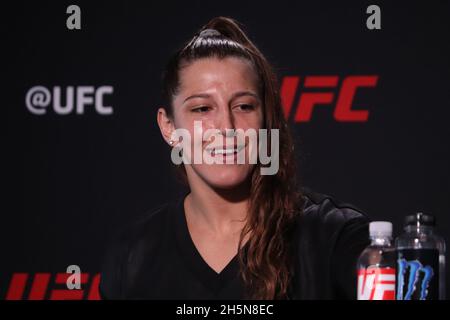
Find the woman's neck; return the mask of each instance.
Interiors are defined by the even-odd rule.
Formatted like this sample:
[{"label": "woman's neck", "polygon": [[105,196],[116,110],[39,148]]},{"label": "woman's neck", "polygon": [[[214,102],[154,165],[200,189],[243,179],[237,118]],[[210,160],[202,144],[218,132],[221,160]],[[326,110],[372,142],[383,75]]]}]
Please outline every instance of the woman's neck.
[{"label": "woman's neck", "polygon": [[221,235],[240,232],[245,224],[248,209],[249,187],[245,184],[231,190],[215,189],[203,183],[190,183],[190,187],[191,191],[186,198],[185,204],[185,208],[188,214],[192,215],[195,220],[203,224],[216,234]]}]

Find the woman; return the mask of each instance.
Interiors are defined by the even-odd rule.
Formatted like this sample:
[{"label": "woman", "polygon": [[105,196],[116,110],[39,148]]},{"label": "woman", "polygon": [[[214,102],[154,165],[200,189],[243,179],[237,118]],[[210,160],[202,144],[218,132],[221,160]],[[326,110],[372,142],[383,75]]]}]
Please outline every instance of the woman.
[{"label": "woman", "polygon": [[[168,104],[158,110],[157,119],[163,138],[185,160],[179,167],[189,188],[188,192],[174,203],[162,205],[128,227],[112,245],[106,258],[100,286],[101,296],[106,299],[350,299],[356,298],[356,258],[368,243],[368,219],[360,212],[327,196],[299,188],[295,178],[294,146],[282,110],[276,77],[267,61],[234,20],[222,16],[211,20],[181,49],[170,59],[164,74],[164,95]],[[278,166],[275,173],[263,175],[261,170],[268,164],[235,161],[238,153],[249,157],[255,146],[246,141],[239,147],[233,139],[237,129],[256,131],[266,128],[269,142],[278,142]],[[231,159],[233,163],[210,163],[190,161],[196,147],[213,158]],[[204,132],[210,129],[216,134],[204,135],[195,142],[177,138],[179,131],[195,136],[199,129]],[[233,140],[231,149],[210,146],[212,141],[227,143]],[[261,144],[263,140],[259,136],[256,144]]]}]

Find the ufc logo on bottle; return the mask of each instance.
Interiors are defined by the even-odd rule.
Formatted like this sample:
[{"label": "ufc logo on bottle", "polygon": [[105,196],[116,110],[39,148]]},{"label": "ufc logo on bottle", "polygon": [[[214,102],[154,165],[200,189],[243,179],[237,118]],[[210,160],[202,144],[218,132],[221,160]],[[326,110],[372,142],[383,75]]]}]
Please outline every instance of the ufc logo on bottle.
[{"label": "ufc logo on bottle", "polygon": [[[333,116],[336,121],[343,122],[367,122],[369,115],[369,110],[364,110],[362,106],[358,106],[358,109],[353,108],[353,101],[359,88],[372,88],[377,85],[378,79],[378,75],[363,75],[359,76],[348,76],[343,78],[339,87],[339,76],[308,76],[303,78],[299,76],[287,76],[283,78],[280,92],[284,113],[287,120],[292,116],[295,122],[309,122],[312,118],[313,110],[319,105],[329,105],[334,104],[334,109]],[[304,90],[301,91],[296,107],[294,101],[298,90],[302,81]],[[337,88],[337,95],[333,92]]]},{"label": "ufc logo on bottle", "polygon": [[97,88],[93,86],[80,86],[76,87],[70,86],[64,88],[57,86],[54,87],[50,90],[43,86],[34,86],[28,90],[25,100],[27,109],[33,114],[38,115],[43,115],[47,113],[47,109],[51,105],[54,113],[61,115],[74,114],[84,114],[87,106],[92,106],[97,113],[101,115],[109,115],[113,113],[113,109],[112,106],[105,106],[104,100],[106,95],[111,95],[115,89],[111,86],[101,86]]},{"label": "ufc logo on bottle", "polygon": [[395,269],[391,268],[387,268],[369,267],[370,268],[358,270],[358,274],[357,297],[358,300],[395,300],[395,289],[396,273]]}]

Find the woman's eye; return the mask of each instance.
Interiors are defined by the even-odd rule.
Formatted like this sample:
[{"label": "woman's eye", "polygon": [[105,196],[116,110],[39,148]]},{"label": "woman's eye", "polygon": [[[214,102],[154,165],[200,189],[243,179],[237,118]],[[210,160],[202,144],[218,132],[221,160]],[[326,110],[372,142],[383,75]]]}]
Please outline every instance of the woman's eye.
[{"label": "woman's eye", "polygon": [[237,106],[240,110],[245,111],[250,111],[255,109],[256,108],[252,105],[248,104],[242,104]]},{"label": "woman's eye", "polygon": [[209,111],[210,107],[206,106],[202,106],[197,108],[192,109],[192,112],[200,113],[204,113],[208,111]]}]

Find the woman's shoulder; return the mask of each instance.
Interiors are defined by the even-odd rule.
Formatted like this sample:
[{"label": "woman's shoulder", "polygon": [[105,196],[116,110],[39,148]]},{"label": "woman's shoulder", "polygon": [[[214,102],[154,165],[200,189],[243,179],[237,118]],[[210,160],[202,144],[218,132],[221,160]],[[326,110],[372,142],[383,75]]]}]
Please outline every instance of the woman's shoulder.
[{"label": "woman's shoulder", "polygon": [[168,228],[168,218],[170,211],[170,203],[164,203],[147,210],[136,218],[122,226],[107,242],[107,248],[103,256],[102,273],[100,283],[100,293],[103,299],[122,299],[124,278],[128,280],[130,271],[125,266],[132,266],[137,265],[140,258],[156,252],[160,246],[161,241],[164,241],[166,235],[166,228]]},{"label": "woman's shoulder", "polygon": [[140,215],[136,217],[123,226],[121,232],[124,237],[129,238],[142,236],[144,233],[161,231],[161,226],[165,223],[170,211],[171,206],[171,202],[165,202],[146,210]]},{"label": "woman's shoulder", "polygon": [[315,192],[309,189],[303,189],[303,211],[298,220],[296,236],[296,242],[298,256],[297,263],[298,281],[296,282],[300,298],[313,299],[355,299],[356,285],[355,271],[357,258],[368,244],[369,238],[369,216],[354,205],[340,201],[331,196]]},{"label": "woman's shoulder", "polygon": [[354,205],[339,200],[332,196],[316,192],[308,188],[304,188],[302,193],[303,195],[303,211],[298,220],[298,226],[301,230],[299,233],[302,239],[306,238],[309,242],[312,239],[317,240],[317,243],[323,243],[328,246],[332,245],[346,237],[354,238],[355,236],[368,239],[368,226],[370,219],[368,215]]},{"label": "woman's shoulder", "polygon": [[170,205],[169,203],[163,203],[146,210],[141,214],[122,224],[110,239],[110,245],[114,246],[121,245],[129,245],[145,235],[152,235],[157,236],[160,232],[168,214]]},{"label": "woman's shoulder", "polygon": [[321,223],[327,225],[339,225],[347,223],[355,219],[363,221],[370,221],[369,216],[362,210],[350,203],[344,202],[335,198],[335,197],[325,194],[316,192],[308,188],[304,188],[302,193],[304,202],[303,209],[302,220],[311,223]]}]

